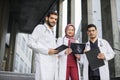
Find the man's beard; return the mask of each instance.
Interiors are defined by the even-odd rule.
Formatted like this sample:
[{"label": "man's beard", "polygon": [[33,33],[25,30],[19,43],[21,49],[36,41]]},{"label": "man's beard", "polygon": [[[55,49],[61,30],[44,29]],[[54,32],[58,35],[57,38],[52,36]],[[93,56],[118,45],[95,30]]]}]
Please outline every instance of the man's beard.
[{"label": "man's beard", "polygon": [[54,27],[55,25],[56,24],[52,25],[48,20],[47,22],[48,26],[50,27]]}]

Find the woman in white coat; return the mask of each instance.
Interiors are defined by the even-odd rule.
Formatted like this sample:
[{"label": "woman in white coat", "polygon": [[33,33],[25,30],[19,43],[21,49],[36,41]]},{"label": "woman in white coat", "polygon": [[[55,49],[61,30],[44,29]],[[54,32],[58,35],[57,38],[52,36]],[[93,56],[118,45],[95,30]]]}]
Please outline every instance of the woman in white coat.
[{"label": "woman in white coat", "polygon": [[[59,80],[80,80],[80,72],[79,67],[77,63],[76,58],[71,52],[72,52],[70,48],[67,48],[67,49],[63,51],[58,54],[59,58]],[[68,24],[65,29],[65,36],[62,38],[58,38],[57,42],[58,46],[64,44],[68,46],[70,46],[70,43],[73,42],[77,42],[79,41],[75,40],[74,36],[75,32],[75,28],[72,24]]]},{"label": "woman in white coat", "polygon": [[49,12],[45,19],[46,20],[44,25],[42,24],[37,25],[33,31],[31,36],[30,37],[28,42],[28,46],[34,51],[35,55],[35,80],[58,80],[58,76],[57,73],[58,75],[57,69],[58,71],[58,58],[55,53],[59,52],[57,50],[53,50],[57,47],[56,43],[56,39],[53,33],[53,31],[52,27],[55,26],[58,17],[56,12],[52,11],[50,12]]},{"label": "woman in white coat", "polygon": [[90,71],[89,67],[89,63],[87,58],[85,54],[81,55],[81,58],[79,55],[80,61],[83,65],[83,80],[105,80],[110,80],[109,69],[108,65],[108,61],[112,59],[113,58],[115,54],[113,50],[107,41],[103,39],[97,38],[97,29],[95,25],[93,24],[89,24],[87,27],[87,32],[89,39],[89,40],[86,44],[85,52],[86,51],[92,50],[91,49],[91,42],[94,44],[97,40],[97,42],[96,46],[97,44],[100,50],[100,52],[97,57],[99,59],[103,59],[105,64],[105,65],[102,66],[98,68],[99,72],[99,79],[97,78],[98,79],[93,79],[95,77],[91,77],[93,78],[91,79],[90,79],[90,75],[94,76],[92,75],[94,74],[90,74],[89,71]]}]

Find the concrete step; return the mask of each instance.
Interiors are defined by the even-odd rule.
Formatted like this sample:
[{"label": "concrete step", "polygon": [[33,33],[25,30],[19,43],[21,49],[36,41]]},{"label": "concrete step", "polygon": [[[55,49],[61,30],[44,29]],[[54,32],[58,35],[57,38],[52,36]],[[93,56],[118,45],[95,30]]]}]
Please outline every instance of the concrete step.
[{"label": "concrete step", "polygon": [[[34,78],[35,74],[34,73],[28,74],[24,73],[20,73],[10,72],[4,71],[0,71],[0,80],[35,80],[35,76]],[[120,80],[120,77],[113,77],[115,78],[111,78],[110,80]],[[83,80],[82,77],[81,80]]]},{"label": "concrete step", "polygon": [[20,73],[10,72],[4,71],[0,71],[0,80],[35,80],[34,75],[34,73],[29,74],[25,73]]}]

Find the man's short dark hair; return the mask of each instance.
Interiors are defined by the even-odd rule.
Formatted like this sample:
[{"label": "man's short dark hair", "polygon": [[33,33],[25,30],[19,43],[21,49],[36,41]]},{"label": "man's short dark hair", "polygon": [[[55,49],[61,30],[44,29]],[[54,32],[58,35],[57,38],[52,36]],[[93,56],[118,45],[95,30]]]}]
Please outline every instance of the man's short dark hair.
[{"label": "man's short dark hair", "polygon": [[57,15],[59,14],[55,11],[52,10],[48,12],[46,16],[48,17],[52,14]]},{"label": "man's short dark hair", "polygon": [[97,29],[96,25],[93,24],[89,24],[87,27],[87,32],[89,28],[94,27],[97,31]]}]

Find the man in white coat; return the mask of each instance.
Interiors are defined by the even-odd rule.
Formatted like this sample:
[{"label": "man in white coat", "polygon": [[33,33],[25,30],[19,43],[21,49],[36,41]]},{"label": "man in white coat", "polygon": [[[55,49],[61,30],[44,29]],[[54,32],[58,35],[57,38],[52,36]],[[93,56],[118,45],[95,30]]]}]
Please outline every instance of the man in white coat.
[{"label": "man in white coat", "polygon": [[53,32],[53,28],[56,24],[58,17],[57,13],[53,11],[50,11],[47,16],[46,16],[44,25],[42,24],[37,25],[33,31],[31,36],[30,37],[28,42],[28,46],[32,49],[33,49],[33,50],[35,54],[35,67],[36,65],[35,74],[35,80],[59,80],[57,79],[58,77],[57,71],[58,69],[58,59],[55,53],[59,52],[57,50],[53,50],[56,48],[56,39]]},{"label": "man in white coat", "polygon": [[88,60],[85,54],[84,52],[84,54],[80,56],[81,55],[77,55],[77,56],[80,60],[80,61],[83,65],[83,80],[110,80],[109,71],[108,61],[112,59],[113,58],[115,54],[113,50],[107,41],[103,39],[98,38],[97,35],[97,27],[93,24],[89,24],[87,27],[87,34],[89,38],[89,40],[86,44],[85,52],[86,51],[88,51],[94,48],[99,47],[100,51],[100,54],[99,52],[97,58],[99,59],[103,59],[105,64],[105,65],[102,66],[95,70],[93,70],[90,68]]}]

